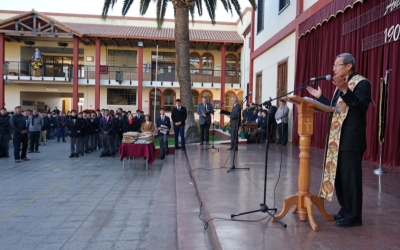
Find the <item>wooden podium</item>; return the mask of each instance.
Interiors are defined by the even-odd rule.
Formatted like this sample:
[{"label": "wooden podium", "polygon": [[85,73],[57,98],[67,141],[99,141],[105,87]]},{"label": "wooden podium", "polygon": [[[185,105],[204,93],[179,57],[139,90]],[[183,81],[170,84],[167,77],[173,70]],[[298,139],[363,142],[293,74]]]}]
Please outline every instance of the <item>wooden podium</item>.
[{"label": "wooden podium", "polygon": [[328,107],[320,103],[297,96],[288,97],[288,101],[297,105],[298,107],[298,132],[300,137],[299,142],[300,153],[299,157],[300,159],[298,179],[298,193],[285,198],[282,210],[276,217],[281,220],[286,215],[290,208],[294,205],[292,211],[294,214],[297,210],[301,221],[306,221],[308,215],[311,226],[314,231],[318,231],[318,227],[314,218],[314,203],[321,214],[328,220],[333,221],[333,217],[326,213],[324,206],[324,199],[319,198],[318,195],[314,195],[309,192],[311,179],[310,174],[310,155],[311,137],[313,133],[313,124],[314,112],[333,112],[333,108]]}]

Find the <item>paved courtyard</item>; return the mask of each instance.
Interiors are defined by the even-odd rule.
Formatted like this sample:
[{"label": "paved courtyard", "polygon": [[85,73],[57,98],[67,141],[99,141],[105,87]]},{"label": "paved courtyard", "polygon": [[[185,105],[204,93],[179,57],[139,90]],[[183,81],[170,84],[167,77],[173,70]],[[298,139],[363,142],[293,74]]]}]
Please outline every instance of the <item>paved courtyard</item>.
[{"label": "paved courtyard", "polygon": [[[47,146],[40,146],[41,153],[28,154],[30,162],[15,163],[13,158],[0,158],[0,249],[42,249],[97,249],[144,249],[162,167],[162,162],[158,159],[146,172],[144,159],[135,159],[134,164],[124,171],[118,157],[114,158],[99,158],[99,151],[77,158],[69,159],[69,138],[67,143],[58,143],[54,140],[48,141]],[[10,146],[10,156],[14,149]]]}]

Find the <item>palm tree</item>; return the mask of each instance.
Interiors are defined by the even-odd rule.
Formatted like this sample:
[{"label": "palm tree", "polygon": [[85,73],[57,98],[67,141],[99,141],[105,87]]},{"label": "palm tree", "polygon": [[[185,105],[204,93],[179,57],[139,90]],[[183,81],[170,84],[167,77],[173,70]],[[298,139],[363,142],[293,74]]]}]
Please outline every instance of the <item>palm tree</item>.
[{"label": "palm tree", "polygon": [[[198,140],[198,132],[194,116],[194,110],[192,100],[190,73],[190,59],[189,22],[189,12],[193,21],[196,8],[200,17],[203,13],[203,0],[155,0],[156,5],[156,15],[157,25],[160,30],[162,27],[168,3],[172,2],[175,13],[175,39],[176,61],[176,73],[178,77],[180,89],[180,96],[182,100],[182,105],[186,107],[188,114],[186,122],[187,125],[185,129],[185,138],[187,142],[192,142]],[[233,15],[233,8],[242,20],[241,9],[238,0],[221,0],[225,10]],[[212,23],[215,24],[215,12],[217,0],[204,0],[206,8]],[[105,0],[102,13],[103,18],[106,18],[109,8],[114,6],[117,0]],[[144,15],[147,11],[151,0],[140,0],[140,14]],[[133,0],[124,0],[122,11],[122,15],[125,16],[133,3]],[[255,0],[248,0],[254,9],[256,8]]]}]

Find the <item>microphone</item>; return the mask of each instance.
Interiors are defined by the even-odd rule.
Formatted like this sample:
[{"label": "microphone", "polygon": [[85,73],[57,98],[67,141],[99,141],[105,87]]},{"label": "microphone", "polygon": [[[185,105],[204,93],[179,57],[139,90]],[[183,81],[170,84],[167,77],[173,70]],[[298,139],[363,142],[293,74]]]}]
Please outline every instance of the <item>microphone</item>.
[{"label": "microphone", "polygon": [[252,96],[252,92],[249,92],[246,97],[250,96],[251,94]]},{"label": "microphone", "polygon": [[309,79],[312,81],[325,80],[330,81],[332,79],[331,76],[332,75],[325,75],[327,76],[316,77]]}]

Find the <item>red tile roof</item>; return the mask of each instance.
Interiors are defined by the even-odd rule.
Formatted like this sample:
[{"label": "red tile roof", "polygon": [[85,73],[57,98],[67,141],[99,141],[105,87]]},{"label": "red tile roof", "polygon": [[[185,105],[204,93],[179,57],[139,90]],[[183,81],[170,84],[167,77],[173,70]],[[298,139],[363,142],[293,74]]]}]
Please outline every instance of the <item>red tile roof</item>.
[{"label": "red tile roof", "polygon": [[[170,28],[163,28],[160,30],[156,28],[150,27],[120,26],[122,25],[91,24],[79,23],[62,22],[67,26],[79,32],[84,36],[93,37],[127,38],[138,39],[168,40],[175,40],[174,29]],[[200,30],[189,29],[189,36],[191,41],[223,42],[232,43],[243,43],[242,37],[235,31]]]}]

